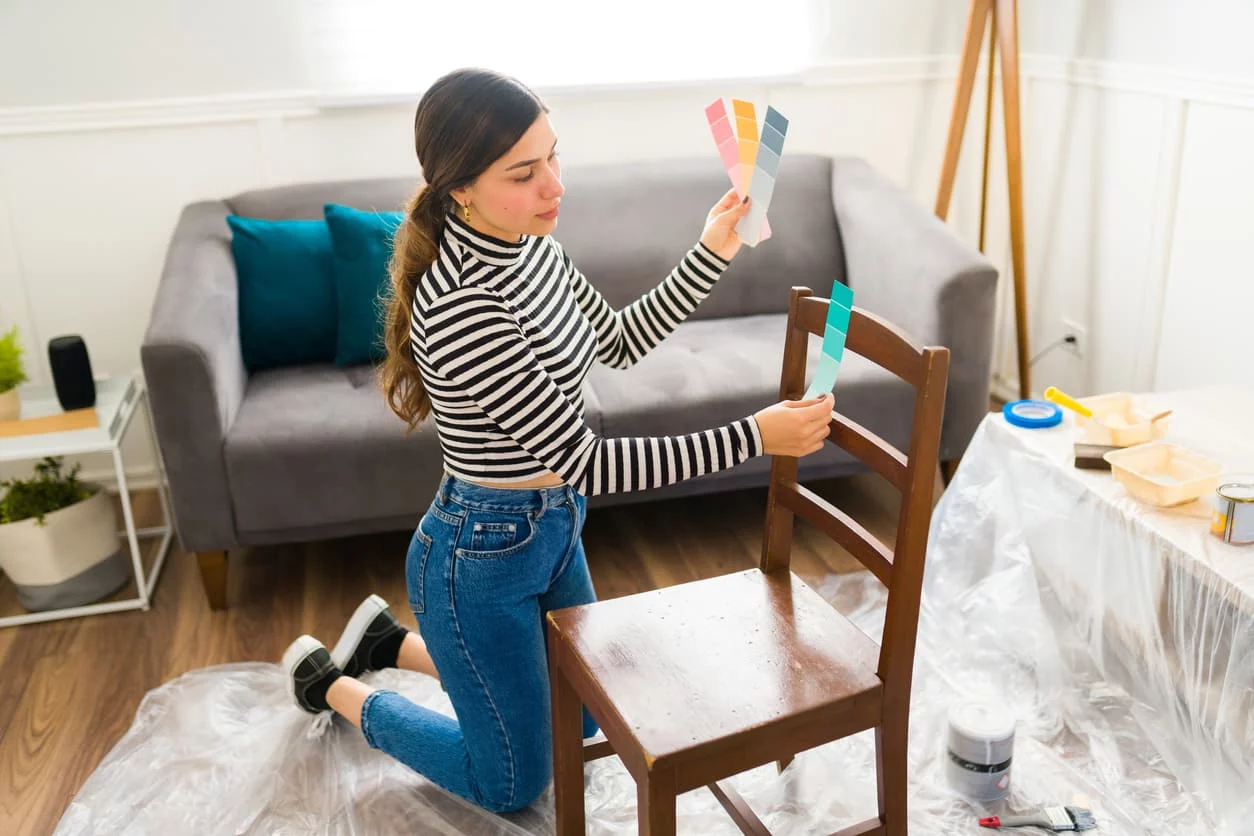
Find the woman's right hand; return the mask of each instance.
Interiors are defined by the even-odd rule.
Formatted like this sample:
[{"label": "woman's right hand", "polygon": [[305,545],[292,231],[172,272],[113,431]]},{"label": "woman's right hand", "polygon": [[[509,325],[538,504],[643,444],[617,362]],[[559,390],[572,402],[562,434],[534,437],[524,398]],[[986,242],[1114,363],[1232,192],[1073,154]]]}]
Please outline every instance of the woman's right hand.
[{"label": "woman's right hand", "polygon": [[764,451],[767,455],[779,455],[793,457],[801,457],[820,450],[829,434],[831,415],[834,404],[834,397],[830,392],[809,400],[788,400],[777,403],[754,414],[763,441]]}]

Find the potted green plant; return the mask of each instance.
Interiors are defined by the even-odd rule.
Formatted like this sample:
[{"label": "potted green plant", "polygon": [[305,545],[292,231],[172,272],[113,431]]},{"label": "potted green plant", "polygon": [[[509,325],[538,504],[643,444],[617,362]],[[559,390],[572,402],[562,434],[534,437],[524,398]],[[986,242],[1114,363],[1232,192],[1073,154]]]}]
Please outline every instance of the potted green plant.
[{"label": "potted green plant", "polygon": [[22,359],[23,349],[18,339],[18,329],[14,325],[0,340],[0,420],[15,420],[20,417],[21,410],[18,386],[28,380]]},{"label": "potted green plant", "polygon": [[80,464],[63,474],[61,457],[45,457],[36,466],[33,478],[4,480],[0,485],[7,490],[0,500],[0,567],[16,586],[20,604],[31,611],[83,605],[115,592],[130,578],[130,567],[121,550],[116,515],[108,495],[100,485],[79,481]]}]

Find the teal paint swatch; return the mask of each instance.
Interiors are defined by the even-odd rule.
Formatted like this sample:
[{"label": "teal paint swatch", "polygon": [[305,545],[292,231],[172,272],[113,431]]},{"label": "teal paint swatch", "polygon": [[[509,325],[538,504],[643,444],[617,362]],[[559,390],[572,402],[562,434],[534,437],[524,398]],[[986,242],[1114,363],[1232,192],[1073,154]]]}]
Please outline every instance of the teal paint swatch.
[{"label": "teal paint swatch", "polygon": [[833,391],[843,357],[853,302],[853,291],[841,282],[833,282],[821,354],[813,380],[803,398],[808,400]]}]

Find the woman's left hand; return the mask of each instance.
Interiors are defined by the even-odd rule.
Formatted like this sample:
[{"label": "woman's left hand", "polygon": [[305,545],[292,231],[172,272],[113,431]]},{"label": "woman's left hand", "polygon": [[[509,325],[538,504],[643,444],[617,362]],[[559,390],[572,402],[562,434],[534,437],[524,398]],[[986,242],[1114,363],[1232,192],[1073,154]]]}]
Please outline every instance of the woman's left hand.
[{"label": "woman's left hand", "polygon": [[748,210],[749,206],[748,200],[741,202],[734,188],[729,190],[709,212],[700,242],[726,261],[731,261],[741,247],[743,241],[735,230],[735,226]]}]

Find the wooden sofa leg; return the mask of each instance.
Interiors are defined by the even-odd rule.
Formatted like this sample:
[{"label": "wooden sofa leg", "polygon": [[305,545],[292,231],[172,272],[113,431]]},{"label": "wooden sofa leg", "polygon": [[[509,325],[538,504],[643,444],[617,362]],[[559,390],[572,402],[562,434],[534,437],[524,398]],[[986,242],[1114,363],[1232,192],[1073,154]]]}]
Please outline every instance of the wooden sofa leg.
[{"label": "wooden sofa leg", "polygon": [[224,610],[227,606],[227,574],[228,566],[227,551],[197,552],[197,558],[202,581],[210,608],[214,610]]}]

